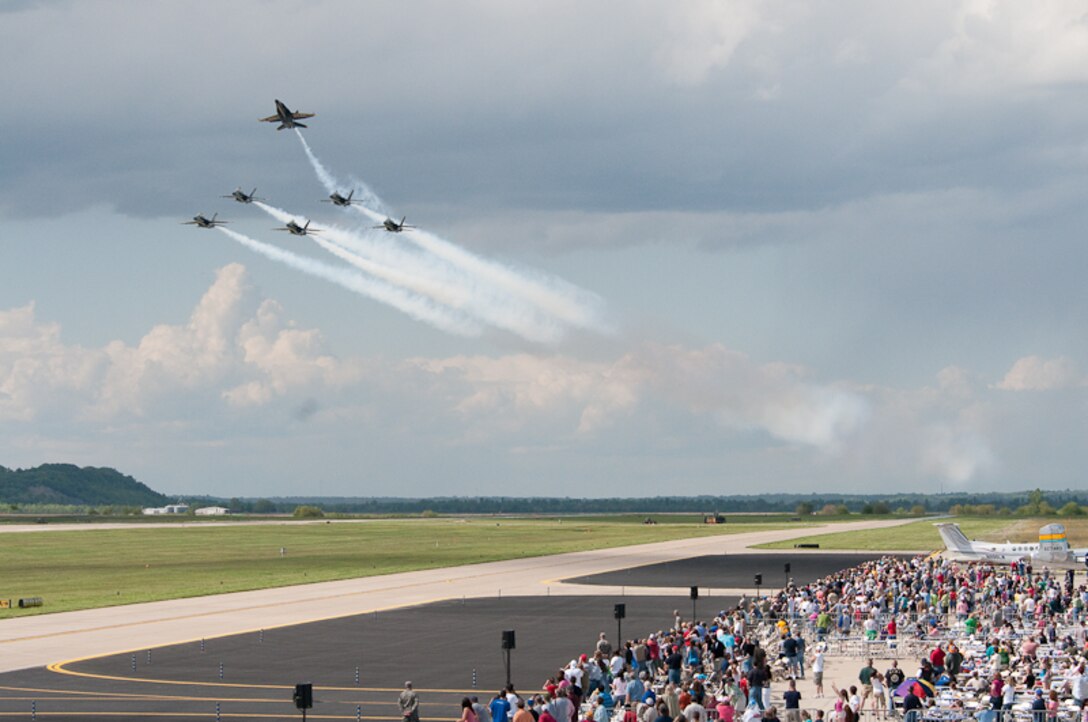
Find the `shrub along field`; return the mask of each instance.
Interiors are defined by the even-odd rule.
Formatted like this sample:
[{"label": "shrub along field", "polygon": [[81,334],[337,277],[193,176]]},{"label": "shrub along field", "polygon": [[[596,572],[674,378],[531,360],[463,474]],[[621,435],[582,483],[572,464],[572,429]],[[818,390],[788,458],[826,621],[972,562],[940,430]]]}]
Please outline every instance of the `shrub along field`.
[{"label": "shrub along field", "polygon": [[[863,550],[886,551],[912,550],[917,551],[936,551],[944,548],[933,518],[910,524],[889,528],[819,535],[764,545],[760,548],[791,548],[798,543],[818,543],[821,549],[838,550]],[[1037,541],[1039,529],[1046,524],[1057,523],[1065,525],[1071,546],[1088,547],[1088,518],[1045,518],[1015,519],[991,516],[987,517],[961,517],[940,520],[957,522],[967,537],[981,541],[1002,542],[1009,541],[1020,542]]]},{"label": "shrub along field", "polygon": [[62,611],[265,588],[642,543],[797,526],[793,523],[759,523],[750,517],[745,524],[704,525],[699,517],[655,516],[656,525],[643,524],[644,516],[614,519],[567,517],[560,519],[521,519],[499,518],[380,520],[362,522],[144,528],[0,534],[0,556],[3,560],[0,599],[42,596],[45,606],[26,610],[0,609],[0,617]]}]

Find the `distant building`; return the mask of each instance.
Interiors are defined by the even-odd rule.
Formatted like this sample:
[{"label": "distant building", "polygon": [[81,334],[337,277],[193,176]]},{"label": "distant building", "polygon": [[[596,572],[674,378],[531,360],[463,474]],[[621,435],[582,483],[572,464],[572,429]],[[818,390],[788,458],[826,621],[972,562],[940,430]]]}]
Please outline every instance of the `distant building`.
[{"label": "distant building", "polygon": [[187,504],[179,504],[169,505],[163,507],[153,508],[144,508],[142,511],[143,515],[178,515],[188,513],[189,507]]},{"label": "distant building", "polygon": [[230,509],[224,507],[213,506],[207,507],[197,508],[194,513],[200,516],[221,516],[230,515],[231,513]]}]

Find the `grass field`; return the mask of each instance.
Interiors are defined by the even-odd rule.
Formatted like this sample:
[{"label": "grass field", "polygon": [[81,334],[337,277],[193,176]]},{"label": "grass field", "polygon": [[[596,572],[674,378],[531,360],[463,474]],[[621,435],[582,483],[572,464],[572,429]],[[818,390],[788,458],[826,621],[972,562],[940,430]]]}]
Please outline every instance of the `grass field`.
[{"label": "grass field", "polygon": [[[865,550],[886,551],[905,550],[932,551],[944,548],[933,519],[929,519],[910,524],[882,529],[820,535],[764,545],[760,548],[791,548],[798,543],[818,543],[821,549],[838,550]],[[1012,519],[1005,517],[963,517],[954,519],[969,538],[984,541],[1003,542],[1007,540],[1020,542],[1037,541],[1039,528],[1045,524],[1057,522],[1063,524],[1066,528],[1070,544],[1077,547],[1088,546],[1088,519]]]},{"label": "grass field", "polygon": [[0,534],[0,599],[40,596],[46,601],[43,608],[0,610],[0,618],[18,615],[63,611],[290,585],[650,542],[798,526],[793,524],[703,525],[690,518],[660,516],[656,525],[642,525],[643,516],[620,519],[476,519],[384,520],[350,523],[100,530]]}]

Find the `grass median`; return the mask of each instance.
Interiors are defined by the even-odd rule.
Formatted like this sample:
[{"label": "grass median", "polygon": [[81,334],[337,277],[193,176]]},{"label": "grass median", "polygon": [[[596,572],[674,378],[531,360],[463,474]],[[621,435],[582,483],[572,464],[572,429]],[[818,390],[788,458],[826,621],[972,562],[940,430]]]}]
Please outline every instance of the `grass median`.
[{"label": "grass median", "polygon": [[[945,549],[935,525],[936,520],[928,519],[901,526],[818,535],[762,545],[758,548],[774,549],[791,548],[800,543],[819,544],[820,550],[925,551],[933,551]],[[1038,528],[1051,523],[1060,523],[1066,527],[1070,544],[1077,547],[1088,546],[1088,520],[1051,518],[1012,519],[1007,517],[959,517],[939,520],[958,523],[968,538],[982,541],[1001,542],[1038,542]]]},{"label": "grass median", "polygon": [[710,525],[655,516],[659,523],[650,526],[632,518],[613,520],[569,518],[535,519],[483,518],[453,519],[385,520],[349,523],[270,524],[242,526],[91,530],[1,534],[3,573],[0,600],[42,596],[46,605],[38,609],[0,609],[0,617],[82,609],[300,584],[695,537],[798,527],[797,523],[757,523]]}]

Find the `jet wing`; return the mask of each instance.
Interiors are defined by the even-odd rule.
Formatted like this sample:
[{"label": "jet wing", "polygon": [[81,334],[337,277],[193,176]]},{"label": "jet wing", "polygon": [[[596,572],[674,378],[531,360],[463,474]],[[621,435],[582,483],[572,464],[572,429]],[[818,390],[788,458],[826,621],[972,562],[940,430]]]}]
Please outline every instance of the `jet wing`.
[{"label": "jet wing", "polygon": [[276,122],[280,121],[280,117],[278,115],[274,115],[265,118],[259,119],[259,122]]},{"label": "jet wing", "polygon": [[292,113],[292,119],[297,120],[313,117],[316,115],[313,113],[305,113],[296,111]]}]

